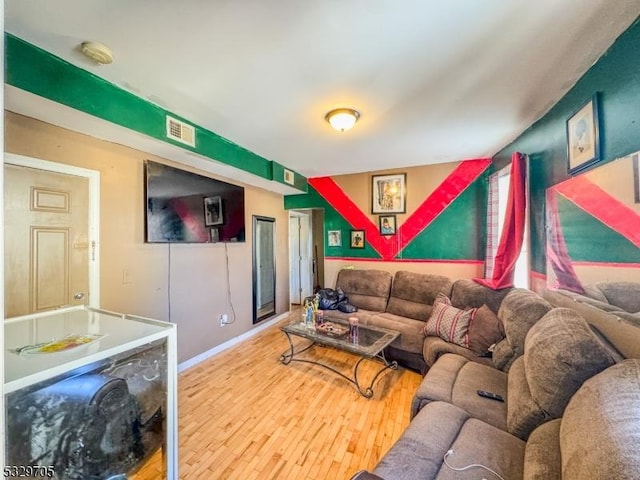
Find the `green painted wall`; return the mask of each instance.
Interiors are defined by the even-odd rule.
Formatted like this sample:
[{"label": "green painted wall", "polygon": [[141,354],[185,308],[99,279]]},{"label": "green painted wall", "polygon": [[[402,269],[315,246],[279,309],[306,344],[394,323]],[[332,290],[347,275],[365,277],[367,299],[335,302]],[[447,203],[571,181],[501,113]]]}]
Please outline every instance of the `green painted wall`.
[{"label": "green painted wall", "polygon": [[[486,200],[488,185],[488,173],[485,172],[456,198],[431,224],[416,236],[395,258],[407,260],[483,260],[485,252],[486,210]],[[319,208],[324,210],[325,257],[374,259],[381,258],[379,254],[367,245],[364,249],[353,249],[349,247],[349,232],[353,227],[309,184],[307,195],[285,195],[285,209],[296,209]],[[327,233],[331,230],[342,230],[342,244],[339,248],[326,246]],[[417,187],[411,187],[410,178],[406,181],[411,191],[411,195],[421,195]],[[431,192],[424,192],[425,197]]]},{"label": "green painted wall", "polygon": [[[546,274],[545,237],[545,189],[567,179],[566,120],[595,93],[599,91],[601,163],[606,163],[636,151],[640,150],[640,19],[632,25],[552,109],[514,141],[495,155],[494,160],[496,168],[506,165],[513,151],[528,153],[530,159],[531,211],[531,242],[532,270]],[[604,261],[604,258],[590,258],[591,261]]]},{"label": "green painted wall", "polygon": [[[254,153],[220,136],[154,104],[69,63],[21,39],[5,33],[5,82],[13,86],[164,142],[169,143],[263,178],[285,184],[282,174],[284,167]],[[196,147],[194,148],[166,137],[165,127],[167,114],[194,126],[196,133]],[[306,178],[295,171],[294,186],[302,191],[306,191]],[[274,172],[280,173],[274,178]]]},{"label": "green painted wall", "polygon": [[474,182],[445,210],[401,252],[401,258],[406,259],[474,260],[484,260],[485,255],[486,217],[486,202],[488,186],[487,171],[481,177]]},{"label": "green painted wall", "polygon": [[590,262],[594,261],[620,263],[640,263],[640,249],[628,240],[601,222],[578,207],[572,202],[558,194],[558,209],[565,241],[570,258],[575,262]]}]

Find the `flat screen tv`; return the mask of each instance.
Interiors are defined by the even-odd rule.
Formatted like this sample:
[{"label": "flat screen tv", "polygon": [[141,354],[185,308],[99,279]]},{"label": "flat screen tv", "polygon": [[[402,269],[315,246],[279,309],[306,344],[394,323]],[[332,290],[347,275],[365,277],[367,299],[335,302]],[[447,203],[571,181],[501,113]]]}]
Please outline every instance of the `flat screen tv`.
[{"label": "flat screen tv", "polygon": [[245,223],[244,188],[218,180],[189,172],[152,161],[145,161],[145,203],[146,207],[145,226],[145,242],[150,243],[196,243],[245,242]]}]

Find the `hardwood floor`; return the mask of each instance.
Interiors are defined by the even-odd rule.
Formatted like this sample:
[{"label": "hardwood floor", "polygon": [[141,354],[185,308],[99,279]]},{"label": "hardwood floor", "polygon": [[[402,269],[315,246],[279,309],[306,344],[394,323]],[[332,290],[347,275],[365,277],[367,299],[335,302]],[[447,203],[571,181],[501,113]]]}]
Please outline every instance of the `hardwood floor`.
[{"label": "hardwood floor", "polygon": [[[372,469],[399,436],[409,422],[409,408],[411,399],[421,380],[420,374],[400,368],[396,371],[388,370],[377,380],[372,399],[363,398],[350,383],[323,368],[303,363],[281,364],[278,356],[288,348],[288,342],[278,327],[288,319],[266,329],[250,339],[180,374],[178,392],[179,416],[179,474],[181,479],[346,479],[363,468]],[[349,372],[357,357],[329,348],[315,348],[304,354],[311,358],[319,358],[342,371]],[[135,476],[136,480],[157,480],[161,460],[158,456]],[[380,365],[365,360],[359,369],[365,380],[372,378]],[[305,341],[296,338],[295,344]]]}]

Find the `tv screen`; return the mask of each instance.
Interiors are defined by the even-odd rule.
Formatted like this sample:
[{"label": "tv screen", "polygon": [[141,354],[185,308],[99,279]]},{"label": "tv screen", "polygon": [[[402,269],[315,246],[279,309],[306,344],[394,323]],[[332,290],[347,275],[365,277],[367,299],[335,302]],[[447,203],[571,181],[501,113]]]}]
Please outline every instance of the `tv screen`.
[{"label": "tv screen", "polygon": [[145,241],[149,243],[175,243],[179,242],[192,243],[245,242],[245,223],[244,188],[239,186],[189,172],[151,161],[145,161],[146,230]]}]

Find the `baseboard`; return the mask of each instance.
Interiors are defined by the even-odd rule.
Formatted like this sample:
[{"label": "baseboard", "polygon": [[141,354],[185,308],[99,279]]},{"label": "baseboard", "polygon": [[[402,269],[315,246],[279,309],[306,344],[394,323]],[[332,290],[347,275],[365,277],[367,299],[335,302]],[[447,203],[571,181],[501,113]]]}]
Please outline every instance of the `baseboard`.
[{"label": "baseboard", "polygon": [[258,333],[290,315],[290,311],[287,311],[269,320],[261,322],[258,326],[211,349],[183,362],[178,365],[178,374],[192,367],[193,367],[215,355],[216,355],[250,338]]}]

